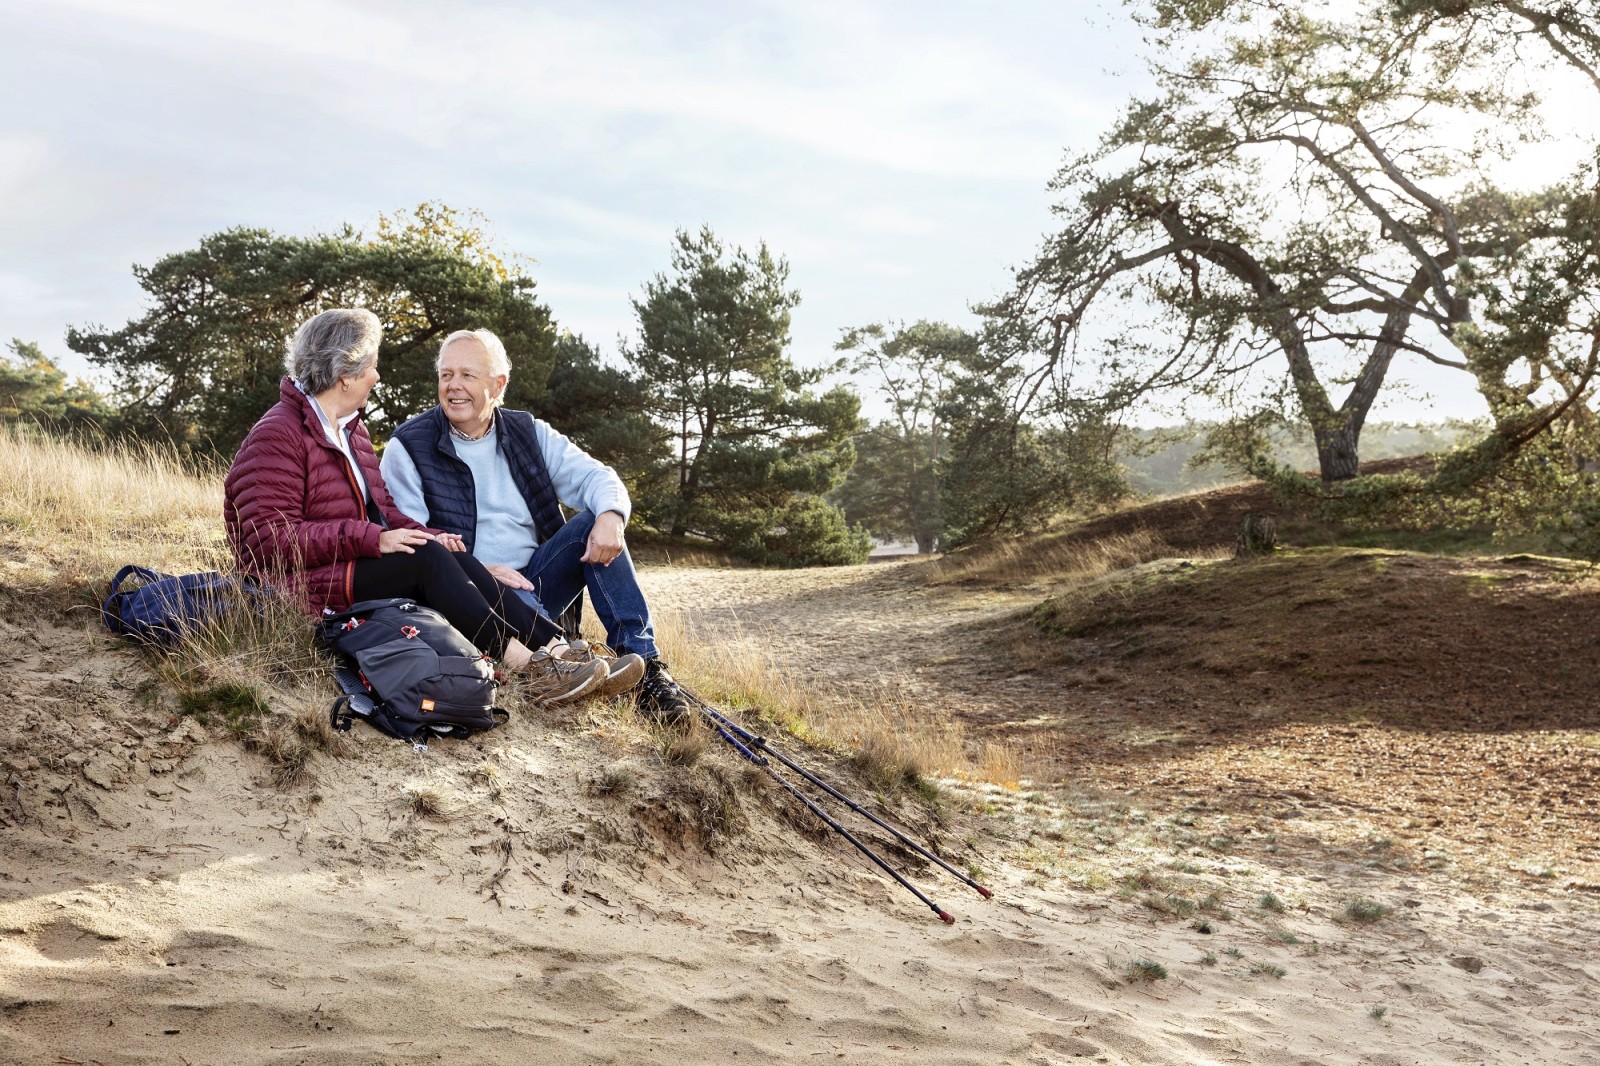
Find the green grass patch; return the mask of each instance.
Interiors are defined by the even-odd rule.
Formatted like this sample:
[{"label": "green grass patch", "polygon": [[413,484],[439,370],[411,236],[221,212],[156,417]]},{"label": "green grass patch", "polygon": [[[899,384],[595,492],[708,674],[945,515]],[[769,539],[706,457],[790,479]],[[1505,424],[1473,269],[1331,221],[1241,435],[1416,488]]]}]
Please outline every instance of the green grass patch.
[{"label": "green grass patch", "polygon": [[1128,963],[1122,970],[1127,983],[1149,983],[1168,978],[1168,971],[1160,963],[1146,959],[1137,959]]},{"label": "green grass patch", "polygon": [[268,712],[269,706],[265,691],[257,684],[229,681],[182,690],[178,695],[180,713],[193,717],[203,724],[209,724],[214,715],[233,732],[246,733]]},{"label": "green grass patch", "polygon": [[1347,902],[1343,910],[1344,918],[1357,924],[1370,924],[1380,921],[1392,913],[1392,908],[1372,900],[1358,897]]}]

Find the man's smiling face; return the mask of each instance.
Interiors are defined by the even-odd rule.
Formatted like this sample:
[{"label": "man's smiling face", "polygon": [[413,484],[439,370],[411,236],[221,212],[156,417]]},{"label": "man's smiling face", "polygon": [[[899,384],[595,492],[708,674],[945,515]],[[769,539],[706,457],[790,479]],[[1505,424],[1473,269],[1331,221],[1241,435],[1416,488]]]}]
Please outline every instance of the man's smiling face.
[{"label": "man's smiling face", "polygon": [[495,404],[503,393],[507,380],[504,376],[492,376],[490,368],[490,356],[482,342],[472,337],[462,337],[450,343],[441,355],[438,374],[438,398],[447,418],[454,427],[469,436],[480,436],[489,427]]}]

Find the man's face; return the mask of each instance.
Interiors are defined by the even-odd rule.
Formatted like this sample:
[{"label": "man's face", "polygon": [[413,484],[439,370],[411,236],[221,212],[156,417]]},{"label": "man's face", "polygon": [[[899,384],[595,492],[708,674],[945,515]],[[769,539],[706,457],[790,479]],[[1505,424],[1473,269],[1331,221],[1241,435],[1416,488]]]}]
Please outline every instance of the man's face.
[{"label": "man's face", "polygon": [[439,402],[448,420],[458,429],[473,436],[479,435],[487,428],[492,415],[492,401],[502,395],[507,378],[491,376],[489,355],[482,342],[474,338],[462,338],[451,343],[443,352],[439,367],[438,386]]}]

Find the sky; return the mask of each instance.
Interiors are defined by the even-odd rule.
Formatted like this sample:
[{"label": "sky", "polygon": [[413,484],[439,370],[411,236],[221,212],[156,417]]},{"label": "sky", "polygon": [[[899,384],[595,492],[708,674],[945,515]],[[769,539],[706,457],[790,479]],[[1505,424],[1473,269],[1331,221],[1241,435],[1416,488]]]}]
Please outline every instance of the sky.
[{"label": "sky", "polygon": [[841,329],[887,319],[969,321],[968,304],[994,296],[1050,224],[1046,185],[1068,145],[1089,145],[1125,98],[1138,34],[1101,4],[984,4],[785,2],[626,4],[276,2],[271,5],[160,0],[0,0],[0,338],[34,340],[76,373],[86,368],[62,341],[67,325],[119,325],[143,309],[130,267],[194,245],[202,235],[242,224],[301,234],[358,224],[429,199],[483,212],[499,248],[532,258],[539,291],[559,322],[610,352],[634,328],[630,297],[667,264],[674,230],[709,224],[727,243],[768,246],[788,259],[802,302],[794,317],[794,356],[804,363],[828,357]]},{"label": "sky", "polygon": [[[971,305],[997,296],[1051,226],[1049,182],[1065,153],[1090,148],[1131,94],[1147,86],[1139,33],[1111,0],[1054,3],[753,0],[669,4],[276,0],[270,4],[183,0],[0,0],[0,338],[34,341],[75,375],[91,369],[63,343],[68,325],[119,326],[145,309],[130,268],[196,245],[201,236],[241,224],[288,234],[319,233],[433,200],[483,213],[499,251],[525,256],[556,321],[610,353],[635,329],[630,298],[667,265],[674,231],[709,224],[725,242],[750,247],[761,241],[787,259],[802,301],[793,317],[793,357],[809,366],[829,358],[841,330],[875,321],[937,319],[972,326]],[[1470,413],[1461,397],[1411,387],[1388,412],[1396,418]]]}]

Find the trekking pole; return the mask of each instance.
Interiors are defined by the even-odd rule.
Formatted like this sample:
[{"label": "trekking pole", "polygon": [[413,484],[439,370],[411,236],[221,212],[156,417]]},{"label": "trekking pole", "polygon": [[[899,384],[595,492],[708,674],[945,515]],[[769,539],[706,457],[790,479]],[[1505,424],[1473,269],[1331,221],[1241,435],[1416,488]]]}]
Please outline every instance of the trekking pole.
[{"label": "trekking pole", "polygon": [[860,815],[894,836],[898,841],[939,866],[975,890],[985,899],[993,898],[992,891],[896,827],[880,818],[832,785],[770,744],[764,736],[752,734],[694,693],[683,690],[714,721],[736,732],[749,748],[766,753]]},{"label": "trekking pole", "polygon": [[[799,800],[808,810],[847,840],[886,873],[928,907],[946,924],[954,924],[956,918],[932,901],[874,851],[828,814],[812,799],[776,771],[770,760],[740,740],[727,726],[744,731],[732,723],[708,715],[712,728],[744,758],[761,767],[780,785]],[[703,710],[709,711],[702,701],[696,700]]]}]

